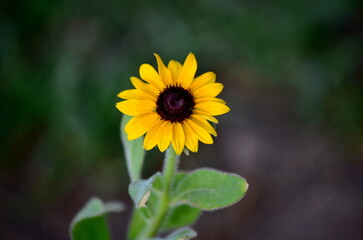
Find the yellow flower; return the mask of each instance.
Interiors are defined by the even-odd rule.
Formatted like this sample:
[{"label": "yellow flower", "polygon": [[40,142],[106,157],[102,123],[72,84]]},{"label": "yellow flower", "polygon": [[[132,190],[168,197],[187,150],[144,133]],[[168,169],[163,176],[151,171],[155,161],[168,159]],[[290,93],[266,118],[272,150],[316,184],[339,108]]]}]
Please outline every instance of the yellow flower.
[{"label": "yellow flower", "polygon": [[171,143],[177,155],[181,153],[186,146],[192,152],[198,152],[198,141],[208,144],[214,143],[211,135],[218,136],[215,130],[208,121],[218,123],[218,121],[214,116],[220,115],[228,112],[230,109],[223,100],[215,97],[223,90],[223,84],[215,82],[216,78],[214,72],[208,72],[194,78],[197,68],[197,63],[194,54],[190,53],[187,57],[183,65],[177,61],[171,60],[166,68],[160,56],[154,53],[156,58],[158,67],[158,73],[150,64],[143,64],[140,66],[139,73],[142,80],[136,77],[130,78],[133,85],[136,89],[122,91],[118,96],[126,100],[117,103],[116,106],[121,112],[127,115],[134,116],[126,125],[124,130],[127,134],[129,140],[137,139],[146,133],[143,146],[146,150],[150,150],[157,145],[161,152],[165,151]]}]

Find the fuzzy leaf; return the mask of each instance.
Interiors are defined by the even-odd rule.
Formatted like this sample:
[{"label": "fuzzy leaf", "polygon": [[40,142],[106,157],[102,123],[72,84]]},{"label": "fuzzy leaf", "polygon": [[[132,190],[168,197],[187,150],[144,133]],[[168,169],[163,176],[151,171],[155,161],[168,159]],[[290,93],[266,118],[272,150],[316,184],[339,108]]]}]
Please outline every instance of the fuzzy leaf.
[{"label": "fuzzy leaf", "polygon": [[176,230],[165,238],[154,238],[150,240],[186,240],[191,239],[197,236],[197,233],[192,229],[187,227]]},{"label": "fuzzy leaf", "polygon": [[168,234],[167,240],[184,240],[191,239],[197,236],[197,234],[193,229],[186,227],[184,228],[182,228],[174,232],[169,235]]},{"label": "fuzzy leaf", "polygon": [[159,175],[159,172],[148,179],[146,180],[137,180],[133,182],[129,185],[129,193],[131,197],[134,202],[136,208],[146,207],[146,204],[149,199],[151,193],[152,185],[155,179],[155,177]]},{"label": "fuzzy leaf", "polygon": [[[167,216],[163,223],[162,228],[162,230],[168,230],[175,229],[191,225],[195,222],[196,222],[199,217],[201,214],[201,210],[197,208],[188,205],[182,204],[184,205],[178,205],[170,206],[169,210],[168,211]],[[175,176],[175,177],[172,189],[176,189],[181,180],[188,175],[186,172],[178,172]],[[157,184],[154,184],[154,188],[155,186]],[[158,180],[160,179],[159,177]],[[155,183],[157,182],[156,180]]]},{"label": "fuzzy leaf", "polygon": [[110,236],[105,216],[106,213],[111,212],[118,212],[124,210],[124,205],[119,202],[114,202],[104,203],[99,199],[94,197],[88,201],[86,205],[79,211],[72,221],[70,228],[70,234],[72,240],[106,240],[110,239]]},{"label": "fuzzy leaf", "polygon": [[174,206],[168,210],[167,216],[162,226],[162,230],[169,230],[191,225],[192,224],[198,219],[201,213],[201,210],[197,208],[189,206],[190,205],[183,205]]},{"label": "fuzzy leaf", "polygon": [[160,174],[158,173],[151,177],[152,179],[153,177],[151,192],[150,196],[147,203],[147,207],[140,208],[134,209],[131,221],[128,230],[128,238],[129,240],[140,239],[140,236],[143,236],[146,224],[153,216],[155,216],[156,212],[158,209],[158,204],[160,196],[160,193],[158,189],[160,189],[162,184]]},{"label": "fuzzy leaf", "polygon": [[[128,238],[129,240],[142,239],[147,222],[154,216],[158,210],[158,204],[162,193],[163,179],[159,172],[152,177],[152,185],[150,197],[147,203],[147,207],[135,209],[134,210],[130,226],[129,225]],[[196,208],[186,205],[178,205],[176,206],[170,206],[169,212],[167,213],[167,217],[165,221],[164,221],[160,230],[165,231],[189,225],[195,222],[200,215],[200,210]],[[188,175],[185,173],[176,173],[173,188],[177,186],[178,182]]]},{"label": "fuzzy leaf", "polygon": [[177,185],[172,201],[174,205],[181,204],[187,204],[200,209],[208,211],[223,208],[232,205],[241,199],[247,191],[248,185],[245,179],[235,174],[227,173],[212,169],[199,169],[183,177]]},{"label": "fuzzy leaf", "polygon": [[132,117],[127,115],[123,115],[121,122],[121,137],[124,148],[124,150],[126,161],[128,171],[131,181],[132,182],[140,179],[141,177],[141,173],[144,159],[145,155],[145,152],[143,148],[143,137],[130,141],[127,140],[127,135],[125,131],[124,130],[125,126],[127,123]]}]

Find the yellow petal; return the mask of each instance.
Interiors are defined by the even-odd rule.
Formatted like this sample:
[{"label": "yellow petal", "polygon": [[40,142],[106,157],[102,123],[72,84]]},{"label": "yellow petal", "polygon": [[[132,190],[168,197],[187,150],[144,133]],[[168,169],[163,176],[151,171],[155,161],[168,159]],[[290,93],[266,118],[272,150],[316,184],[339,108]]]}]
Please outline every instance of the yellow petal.
[{"label": "yellow petal", "polygon": [[173,81],[173,83],[177,83],[177,79],[180,71],[182,67],[181,63],[177,61],[173,60],[171,60],[170,62],[169,60],[168,68],[171,74]]},{"label": "yellow petal", "polygon": [[197,62],[193,53],[189,53],[181,69],[178,77],[177,84],[181,84],[182,87],[186,89],[188,89],[190,86],[194,78],[197,68]]},{"label": "yellow petal", "polygon": [[149,150],[156,146],[158,142],[158,133],[160,129],[161,125],[164,122],[160,121],[159,121],[146,133],[143,146],[146,150]]},{"label": "yellow petal", "polygon": [[134,116],[146,113],[149,113],[155,110],[156,105],[154,101],[147,100],[131,99],[129,100],[122,101],[117,103],[116,106],[119,110],[120,111],[125,114],[130,116]]},{"label": "yellow petal", "polygon": [[214,83],[216,81],[216,77],[215,73],[211,72],[207,72],[195,78],[191,86],[190,87],[191,90],[194,91],[198,90],[201,87],[210,83]]},{"label": "yellow petal", "polygon": [[205,118],[205,119],[214,123],[217,123],[218,125],[219,121],[217,119],[212,116],[208,115],[207,115],[204,113],[197,110],[194,110],[193,113],[201,116]]},{"label": "yellow petal", "polygon": [[200,141],[206,144],[212,144],[213,142],[213,140],[209,133],[205,129],[201,127],[193,121],[189,119],[188,118],[185,122],[193,131],[197,136]]},{"label": "yellow petal", "polygon": [[164,82],[165,86],[169,86],[173,83],[170,71],[167,69],[162,60],[158,54],[154,53],[154,54],[156,58],[158,67],[158,71],[162,81]]},{"label": "yellow petal", "polygon": [[219,83],[212,83],[210,84],[204,85],[194,92],[193,91],[193,95],[196,99],[206,97],[214,97],[218,95],[223,89],[223,84]]},{"label": "yellow petal", "polygon": [[163,90],[165,86],[162,81],[159,75],[156,71],[151,65],[147,64],[142,64],[139,69],[139,73],[141,78],[152,85],[154,85],[159,91]]},{"label": "yellow petal", "polygon": [[174,123],[172,124],[173,132],[172,141],[172,145],[177,155],[180,155],[184,148],[185,142],[185,135],[182,127],[180,123]]},{"label": "yellow petal", "polygon": [[209,101],[214,102],[218,102],[224,104],[225,104],[227,103],[223,100],[219,98],[211,97],[203,97],[201,98],[197,98],[195,101],[196,104],[203,102],[207,102]]},{"label": "yellow petal", "polygon": [[118,97],[125,99],[146,99],[154,101],[156,101],[156,98],[151,96],[152,95],[147,94],[144,92],[137,89],[132,89],[128,90],[125,90],[118,94]]},{"label": "yellow petal", "polygon": [[163,152],[169,147],[172,137],[172,127],[171,122],[167,121],[164,121],[160,127],[160,129],[158,139],[158,146],[160,151]]},{"label": "yellow petal", "polygon": [[215,116],[224,114],[230,111],[230,108],[224,104],[217,102],[202,102],[195,105],[195,110],[203,113],[207,115],[210,115]]},{"label": "yellow petal", "polygon": [[192,152],[197,152],[198,150],[198,138],[197,136],[189,126],[184,121],[182,124],[183,129],[185,136],[185,144],[188,149]]},{"label": "yellow petal", "polygon": [[136,139],[140,137],[152,128],[160,119],[159,115],[155,113],[146,113],[148,114],[144,114],[136,116],[129,120],[124,129],[128,136],[128,140],[132,140]]},{"label": "yellow petal", "polygon": [[154,86],[146,83],[142,81],[136,77],[131,77],[130,79],[132,83],[135,88],[148,94],[154,97],[157,97],[160,91]]},{"label": "yellow petal", "polygon": [[209,133],[215,136],[217,136],[217,132],[215,130],[206,119],[199,115],[195,115],[195,114],[190,117],[190,118],[192,121],[201,127]]}]

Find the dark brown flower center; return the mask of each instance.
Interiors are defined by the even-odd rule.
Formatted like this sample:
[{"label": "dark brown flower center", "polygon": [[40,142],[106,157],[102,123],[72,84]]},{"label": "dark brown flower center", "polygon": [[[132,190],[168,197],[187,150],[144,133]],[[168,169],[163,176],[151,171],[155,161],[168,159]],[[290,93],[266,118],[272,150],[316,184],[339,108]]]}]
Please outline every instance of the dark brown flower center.
[{"label": "dark brown flower center", "polygon": [[162,119],[167,120],[173,122],[181,122],[191,116],[193,112],[193,108],[195,104],[194,99],[191,93],[187,90],[181,87],[172,86],[167,88],[162,92],[158,96],[156,104],[157,106],[156,111]]}]

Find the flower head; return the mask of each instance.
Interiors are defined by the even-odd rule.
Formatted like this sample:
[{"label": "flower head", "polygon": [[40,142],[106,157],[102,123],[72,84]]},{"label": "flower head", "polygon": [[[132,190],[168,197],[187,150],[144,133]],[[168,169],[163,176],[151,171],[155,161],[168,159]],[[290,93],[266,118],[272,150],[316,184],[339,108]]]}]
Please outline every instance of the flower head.
[{"label": "flower head", "polygon": [[198,152],[198,141],[208,144],[214,143],[211,135],[218,136],[215,130],[209,122],[218,123],[218,120],[214,116],[220,115],[226,113],[230,110],[222,99],[216,98],[223,88],[222,83],[216,83],[216,78],[214,72],[208,72],[194,78],[197,68],[197,63],[194,54],[190,53],[187,57],[183,65],[175,60],[171,60],[166,68],[160,56],[154,53],[156,58],[158,67],[158,73],[150,64],[141,64],[139,71],[142,80],[136,77],[130,77],[131,81],[135,89],[123,91],[117,96],[126,100],[117,103],[116,106],[121,112],[127,115],[133,116],[124,128],[129,141],[140,137],[146,133],[143,146],[146,150],[150,150],[157,145],[161,152],[165,151],[171,144],[177,154],[180,154],[186,146],[192,152]]}]

